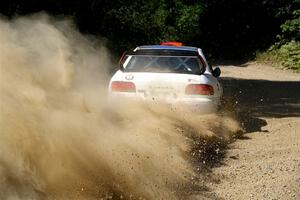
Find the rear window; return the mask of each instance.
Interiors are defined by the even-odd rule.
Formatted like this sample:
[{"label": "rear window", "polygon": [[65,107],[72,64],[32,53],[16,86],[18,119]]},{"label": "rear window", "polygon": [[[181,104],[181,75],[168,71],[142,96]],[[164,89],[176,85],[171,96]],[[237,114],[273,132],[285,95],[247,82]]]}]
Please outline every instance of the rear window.
[{"label": "rear window", "polygon": [[123,62],[124,71],[129,72],[149,72],[170,73],[174,73],[195,74],[200,74],[203,70],[204,66],[198,56],[179,56],[161,55],[163,56],[155,55],[127,55],[124,59],[124,64]]}]

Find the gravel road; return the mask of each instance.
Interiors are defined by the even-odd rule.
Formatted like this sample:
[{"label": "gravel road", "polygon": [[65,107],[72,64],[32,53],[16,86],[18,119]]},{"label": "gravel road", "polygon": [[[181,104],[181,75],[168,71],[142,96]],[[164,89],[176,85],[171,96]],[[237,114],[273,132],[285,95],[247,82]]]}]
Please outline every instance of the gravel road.
[{"label": "gravel road", "polygon": [[238,66],[221,66],[223,83],[225,94],[234,104],[230,106],[237,112],[237,116],[244,127],[245,133],[230,144],[226,155],[223,161],[212,170],[218,179],[209,185],[212,196],[218,199],[232,199],[236,200],[247,199],[278,199],[286,200],[291,199],[296,200],[300,199],[300,74],[274,68],[266,65],[254,63],[250,63]]}]

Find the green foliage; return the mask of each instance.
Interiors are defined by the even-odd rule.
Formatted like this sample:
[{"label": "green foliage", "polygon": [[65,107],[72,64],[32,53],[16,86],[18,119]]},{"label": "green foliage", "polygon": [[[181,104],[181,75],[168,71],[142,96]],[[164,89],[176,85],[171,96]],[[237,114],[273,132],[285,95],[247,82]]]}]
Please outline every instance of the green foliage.
[{"label": "green foliage", "polygon": [[292,40],[299,41],[299,11],[294,11],[294,18],[291,18],[293,10],[299,6],[299,0],[265,0],[261,1],[245,0],[143,0],[136,1],[126,0],[48,0],[42,1],[38,0],[0,0],[0,14],[10,17],[24,15],[41,11],[46,11],[52,15],[65,16],[71,16],[75,21],[81,32],[100,36],[107,39],[109,48],[114,52],[118,54],[126,50],[131,49],[138,45],[149,44],[157,44],[162,41],[179,41],[191,46],[198,46],[205,50],[206,54],[212,55],[217,59],[239,59],[250,58],[258,50],[266,49],[276,41],[276,37],[282,29],[282,33],[279,39],[278,48],[282,45]]},{"label": "green foliage", "polygon": [[283,66],[289,69],[295,70],[300,72],[300,42],[297,42],[293,40],[292,41],[288,43],[283,45],[276,51],[275,50],[275,55],[277,59],[280,63]]},{"label": "green foliage", "polygon": [[204,7],[201,2],[196,3],[186,2],[182,0],[175,0],[171,1],[163,0],[155,0],[151,1],[143,0],[134,2],[126,0],[112,6],[106,13],[106,22],[109,18],[109,22],[115,26],[106,26],[106,31],[110,32],[109,38],[115,42],[115,46],[122,49],[131,49],[137,45],[148,44],[158,44],[163,41],[182,41],[184,42],[192,40],[195,35],[199,34],[199,19]]},{"label": "green foliage", "polygon": [[258,60],[269,61],[276,63],[285,68],[294,70],[300,72],[300,9],[293,11],[293,18],[287,20],[280,26],[282,31],[281,35],[278,36],[278,41],[275,45],[271,46],[267,52],[262,54],[258,56]]},{"label": "green foliage", "polygon": [[178,31],[177,34],[181,40],[186,41],[190,41],[193,37],[195,35],[199,34],[199,26],[198,24],[200,17],[204,10],[204,6],[200,4],[196,5],[181,5],[180,8],[178,17],[176,19],[176,26]]},{"label": "green foliage", "polygon": [[293,40],[300,41],[300,8],[299,10],[295,10],[293,13],[293,19],[288,20],[283,24],[281,26],[282,32],[281,39],[286,40]]},{"label": "green foliage", "polygon": [[261,62],[265,62],[274,66],[282,67],[284,68],[293,70],[297,72],[300,72],[300,42],[297,42],[293,40],[293,41],[287,43],[279,47],[273,46],[267,51],[262,53],[258,53],[257,56],[257,61]]}]

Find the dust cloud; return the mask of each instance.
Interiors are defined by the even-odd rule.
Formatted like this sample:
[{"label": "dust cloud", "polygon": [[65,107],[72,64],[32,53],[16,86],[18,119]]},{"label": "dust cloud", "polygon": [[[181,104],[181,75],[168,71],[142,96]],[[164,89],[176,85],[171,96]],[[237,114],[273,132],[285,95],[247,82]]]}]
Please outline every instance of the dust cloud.
[{"label": "dust cloud", "polygon": [[193,180],[201,178],[195,166],[200,156],[194,159],[195,151],[205,147],[199,147],[201,138],[221,138],[225,140],[239,128],[233,120],[216,116],[199,116],[195,114],[182,112],[159,106],[147,106],[140,103],[129,103],[125,105],[114,105],[106,99],[107,82],[109,78],[108,70],[113,66],[108,50],[96,38],[81,35],[70,20],[57,20],[45,14],[37,14],[32,16],[22,17],[9,20],[4,18],[0,20],[0,155],[0,199],[18,200],[45,199],[179,199],[187,197],[187,189],[191,184],[198,185]]}]

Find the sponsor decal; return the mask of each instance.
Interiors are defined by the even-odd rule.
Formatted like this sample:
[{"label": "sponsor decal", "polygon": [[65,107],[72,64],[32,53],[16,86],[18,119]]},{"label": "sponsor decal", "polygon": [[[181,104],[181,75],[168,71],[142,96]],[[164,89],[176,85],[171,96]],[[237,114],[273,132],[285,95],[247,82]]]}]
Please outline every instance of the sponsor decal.
[{"label": "sponsor decal", "polygon": [[130,74],[131,75],[126,75],[125,78],[127,80],[133,80],[134,78],[134,76]]}]

